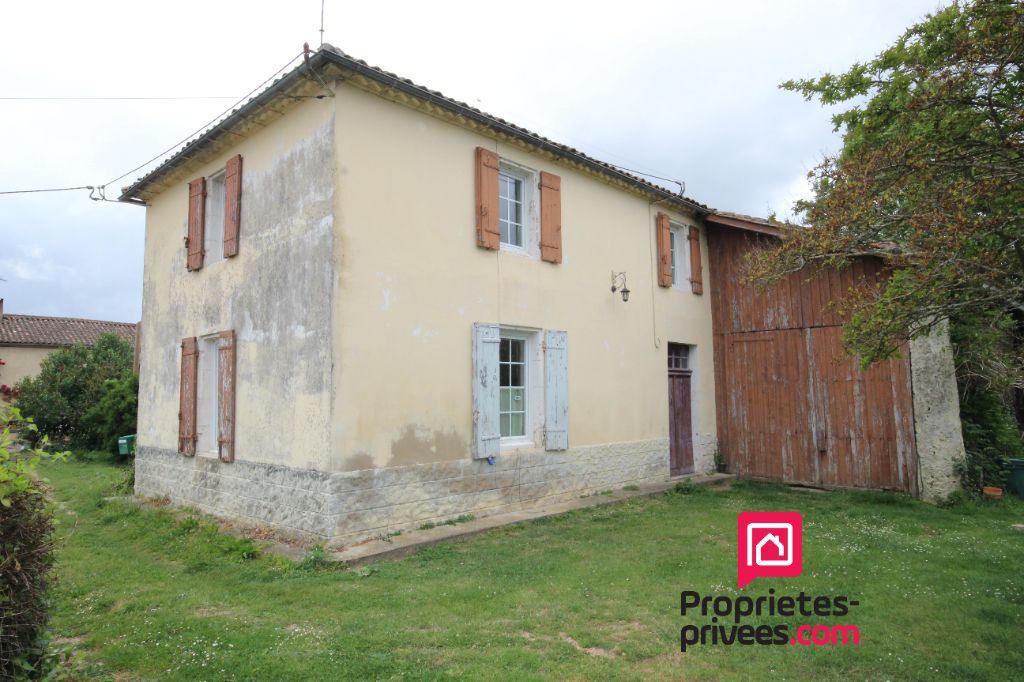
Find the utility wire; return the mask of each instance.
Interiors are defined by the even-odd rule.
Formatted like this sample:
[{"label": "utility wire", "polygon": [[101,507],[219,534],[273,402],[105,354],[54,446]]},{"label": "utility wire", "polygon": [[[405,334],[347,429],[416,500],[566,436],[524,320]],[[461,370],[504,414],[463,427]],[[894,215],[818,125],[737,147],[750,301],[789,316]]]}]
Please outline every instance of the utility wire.
[{"label": "utility wire", "polygon": [[57,192],[81,190],[87,189],[92,190],[94,186],[80,186],[76,187],[52,188],[5,191],[0,191],[0,195],[19,194],[50,192]]},{"label": "utility wire", "polygon": [[[172,151],[215,123],[241,103],[263,88],[269,82],[295,62],[295,61],[305,53],[300,52],[272,75],[255,88],[241,98],[236,99],[234,104],[185,138],[140,165],[101,185],[96,186],[90,185],[71,187],[4,191],[0,191],[0,195],[86,190],[90,190],[90,198],[97,201],[112,201],[105,198],[105,187],[141,169]],[[184,98],[87,98],[91,99],[186,99]],[[1,99],[82,99],[80,98],[0,98]],[[221,97],[211,97],[206,99],[225,99]]]},{"label": "utility wire", "polygon": [[184,138],[145,162],[111,180],[98,186],[100,190],[147,166],[172,151],[215,123],[241,103],[263,88],[266,84],[270,82],[302,56],[305,52],[300,52],[268,78],[210,121]]},{"label": "utility wire", "polygon": [[47,97],[15,96],[13,97],[0,97],[0,101],[114,101],[137,100],[223,100],[228,99],[237,100],[237,96],[85,96]]}]

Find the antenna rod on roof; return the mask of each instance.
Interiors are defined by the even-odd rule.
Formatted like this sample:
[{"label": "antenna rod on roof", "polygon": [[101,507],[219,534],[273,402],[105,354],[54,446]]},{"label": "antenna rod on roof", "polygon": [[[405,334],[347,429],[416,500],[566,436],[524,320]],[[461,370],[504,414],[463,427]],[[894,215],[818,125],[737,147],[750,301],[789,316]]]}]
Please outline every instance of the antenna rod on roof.
[{"label": "antenna rod on roof", "polygon": [[320,46],[322,47],[324,43],[324,10],[325,0],[321,0],[321,10],[320,35]]}]

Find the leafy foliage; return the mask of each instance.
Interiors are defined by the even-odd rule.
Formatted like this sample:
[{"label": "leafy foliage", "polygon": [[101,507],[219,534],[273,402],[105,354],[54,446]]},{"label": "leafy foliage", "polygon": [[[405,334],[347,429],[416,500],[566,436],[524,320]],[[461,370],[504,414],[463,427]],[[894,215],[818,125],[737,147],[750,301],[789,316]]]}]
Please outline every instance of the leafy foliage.
[{"label": "leafy foliage", "polygon": [[83,417],[83,425],[94,440],[93,445],[105,451],[116,451],[118,437],[135,432],[137,423],[138,376],[133,373],[122,377],[105,381],[98,401],[87,409]]},{"label": "leafy foliage", "polygon": [[[24,379],[16,385],[20,393],[15,404],[27,415],[33,418],[41,430],[49,434],[55,441],[78,448],[99,448],[106,436],[102,429],[126,417],[112,417],[96,414],[87,421],[86,414],[104,398],[104,394],[110,391],[123,396],[123,386],[118,386],[116,390],[105,385],[108,380],[123,382],[130,377],[132,370],[132,348],[130,343],[120,336],[111,333],[102,335],[92,347],[79,344],[52,353],[43,360],[38,376]],[[121,404],[130,413],[134,413],[134,406],[129,408],[118,402],[118,398],[112,397],[107,405]],[[124,433],[135,432],[133,427]]]},{"label": "leafy foliage", "polygon": [[964,314],[955,320],[949,329],[954,348],[960,394],[962,429],[967,457],[960,465],[961,483],[968,493],[978,495],[984,485],[1004,487],[1007,475],[1006,458],[1024,456],[1024,445],[1010,406],[1013,387],[1012,374],[1006,368],[1017,361],[1014,320],[1007,315]]},{"label": "leafy foliage", "polygon": [[[46,435],[39,436],[39,430],[32,420],[24,418],[15,406],[0,407],[0,423],[3,427],[0,437],[0,508],[11,506],[15,497],[35,491],[36,483],[34,476],[36,468],[42,461],[50,459],[63,460],[68,456],[66,452],[51,452],[47,450],[50,441]],[[20,447],[18,441],[21,436],[36,441],[35,448]]]},{"label": "leafy foliage", "polygon": [[36,425],[22,417],[15,407],[0,408],[0,422],[4,424],[0,442],[0,679],[30,679],[39,670],[42,659],[46,657],[46,647],[40,645],[47,618],[46,594],[49,572],[53,562],[52,519],[43,487],[34,475],[37,465],[44,460],[65,458],[66,453],[50,453],[43,449],[48,444],[45,436],[38,439],[39,446],[35,448],[20,448],[16,436],[20,433],[38,433]]},{"label": "leafy foliage", "polygon": [[923,19],[871,62],[853,65],[846,73],[786,82],[781,86],[827,105],[853,104],[833,118],[836,130],[845,130],[842,151],[826,158],[811,174],[816,196],[796,206],[812,229],[790,229],[778,250],[757,252],[751,262],[751,278],[772,281],[811,264],[846,267],[852,255],[884,255],[896,268],[892,278],[880,288],[866,283],[845,303],[854,315],[844,334],[848,346],[868,362],[894,355],[901,339],[928,332],[938,320],[964,312],[1024,310],[1024,71],[1024,4],[1011,0],[959,1]]}]

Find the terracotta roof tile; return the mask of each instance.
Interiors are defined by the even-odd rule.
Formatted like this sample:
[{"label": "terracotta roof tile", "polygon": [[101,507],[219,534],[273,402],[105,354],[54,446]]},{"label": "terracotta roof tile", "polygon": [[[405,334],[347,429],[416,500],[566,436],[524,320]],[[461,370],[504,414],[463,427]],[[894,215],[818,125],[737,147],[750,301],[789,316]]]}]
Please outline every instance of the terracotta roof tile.
[{"label": "terracotta roof tile", "polygon": [[[555,142],[534,132],[447,96],[439,92],[353,57],[331,45],[325,44],[311,57],[318,68],[329,62],[346,69],[359,71],[364,75],[385,85],[403,88],[415,97],[433,99],[435,104],[457,114],[476,119],[485,125],[546,149],[552,153],[574,161],[581,162],[590,167],[701,213],[713,211],[710,207],[649,180],[636,172],[593,158],[570,146]],[[121,201],[133,199],[150,185],[172,169],[188,161],[188,154],[205,143],[222,135],[231,127],[267,104],[276,96],[283,93],[309,72],[309,63],[301,64],[277,79],[259,93],[193,138],[180,149],[132,184],[122,188]]]},{"label": "terracotta roof tile", "polygon": [[132,323],[70,318],[12,314],[4,314],[0,320],[0,345],[70,346],[76,343],[92,344],[104,333],[112,332],[130,340],[134,338],[136,325]]}]

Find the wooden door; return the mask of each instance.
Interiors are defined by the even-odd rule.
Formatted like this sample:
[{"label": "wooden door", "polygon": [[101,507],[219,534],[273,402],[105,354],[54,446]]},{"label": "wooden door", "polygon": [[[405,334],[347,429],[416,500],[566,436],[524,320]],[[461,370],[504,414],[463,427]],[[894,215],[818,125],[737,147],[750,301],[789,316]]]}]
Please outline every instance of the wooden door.
[{"label": "wooden door", "polygon": [[840,326],[824,327],[731,334],[718,345],[725,350],[718,363],[726,381],[721,387],[720,446],[728,458],[731,471],[742,476],[817,486],[913,490],[912,400],[906,358],[895,358],[860,371],[856,359],[844,354]]},{"label": "wooden door", "polygon": [[670,445],[670,473],[672,476],[694,473],[692,434],[691,399],[691,374],[687,372],[671,372],[669,376]]}]

